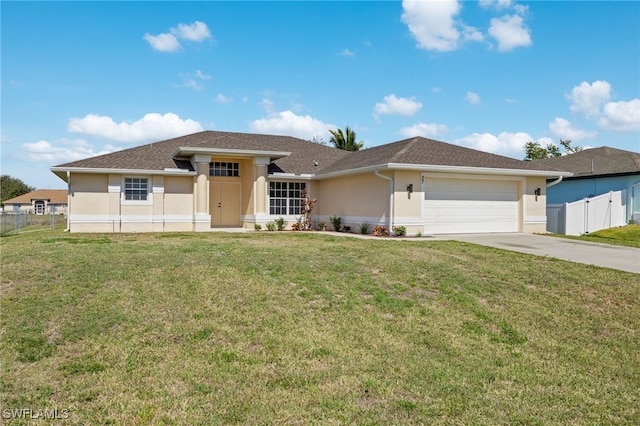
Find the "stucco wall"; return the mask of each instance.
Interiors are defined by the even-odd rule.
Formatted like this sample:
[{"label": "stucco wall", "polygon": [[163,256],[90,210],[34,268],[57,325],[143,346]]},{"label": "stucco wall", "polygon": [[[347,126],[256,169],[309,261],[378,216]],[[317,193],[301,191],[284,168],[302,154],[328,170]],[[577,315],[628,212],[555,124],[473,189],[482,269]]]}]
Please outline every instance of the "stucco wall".
[{"label": "stucco wall", "polygon": [[[527,177],[525,181],[519,185],[519,190],[522,191],[522,200],[520,204],[521,208],[521,226],[520,231],[524,233],[546,233],[546,177]],[[539,187],[540,189],[540,195],[534,194]]]},{"label": "stucco wall", "polygon": [[389,194],[390,188],[389,181],[376,176],[372,173],[327,179],[317,182],[313,192],[318,201],[316,214],[318,222],[324,222],[330,230],[331,228],[328,218],[332,216],[341,216],[343,224],[351,226],[355,230],[357,226],[366,221],[371,225],[384,224],[387,220],[389,205]]},{"label": "stucco wall", "polygon": [[193,231],[193,176],[147,176],[150,185],[149,202],[129,203],[122,201],[122,185],[123,175],[115,174],[80,174],[72,173],[70,177],[71,211],[69,219],[71,232],[138,232]]}]

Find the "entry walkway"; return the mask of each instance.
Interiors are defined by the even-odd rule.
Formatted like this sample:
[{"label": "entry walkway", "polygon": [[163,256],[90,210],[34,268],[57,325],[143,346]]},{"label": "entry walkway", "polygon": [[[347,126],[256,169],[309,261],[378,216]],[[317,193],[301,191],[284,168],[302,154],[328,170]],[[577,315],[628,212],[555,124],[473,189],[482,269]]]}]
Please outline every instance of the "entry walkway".
[{"label": "entry walkway", "polygon": [[547,256],[579,263],[595,265],[640,274],[640,249],[627,247],[596,243],[539,235],[507,233],[508,234],[456,234],[436,235],[433,239],[441,239],[461,241],[508,250],[542,256]]}]

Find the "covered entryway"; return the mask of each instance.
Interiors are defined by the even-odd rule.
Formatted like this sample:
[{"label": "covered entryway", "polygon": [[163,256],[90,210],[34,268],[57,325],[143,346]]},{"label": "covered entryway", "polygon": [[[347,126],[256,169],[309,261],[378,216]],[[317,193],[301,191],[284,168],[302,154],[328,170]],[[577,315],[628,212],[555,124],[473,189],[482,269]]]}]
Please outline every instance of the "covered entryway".
[{"label": "covered entryway", "polygon": [[210,210],[211,220],[211,226],[214,227],[224,226],[231,227],[241,226],[241,186],[240,182],[211,182]]},{"label": "covered entryway", "polygon": [[519,209],[518,182],[506,180],[464,179],[446,179],[423,175],[422,189],[424,194],[423,209],[422,215],[425,226],[425,233],[441,234],[446,233],[476,233],[519,232]]}]

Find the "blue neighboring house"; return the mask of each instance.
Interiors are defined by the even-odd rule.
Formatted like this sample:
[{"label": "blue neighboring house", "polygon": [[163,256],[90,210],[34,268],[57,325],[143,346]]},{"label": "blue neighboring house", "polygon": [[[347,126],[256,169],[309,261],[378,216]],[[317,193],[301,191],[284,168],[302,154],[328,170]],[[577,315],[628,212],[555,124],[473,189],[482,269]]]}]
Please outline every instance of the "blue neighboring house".
[{"label": "blue neighboring house", "polygon": [[626,222],[640,223],[640,153],[605,147],[586,149],[579,152],[558,157],[534,160],[547,166],[574,173],[572,177],[565,177],[562,181],[547,188],[547,205],[558,204],[580,200],[604,194],[613,191],[625,191],[623,196],[626,200]]}]

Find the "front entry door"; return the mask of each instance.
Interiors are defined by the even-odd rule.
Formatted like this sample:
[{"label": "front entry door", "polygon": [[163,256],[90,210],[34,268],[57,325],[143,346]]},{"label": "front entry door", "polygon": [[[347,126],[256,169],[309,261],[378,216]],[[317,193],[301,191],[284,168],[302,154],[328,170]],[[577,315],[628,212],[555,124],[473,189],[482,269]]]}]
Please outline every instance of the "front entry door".
[{"label": "front entry door", "polygon": [[210,210],[211,218],[211,226],[231,226],[235,227],[240,226],[241,204],[240,189],[241,187],[239,182],[211,182]]}]

